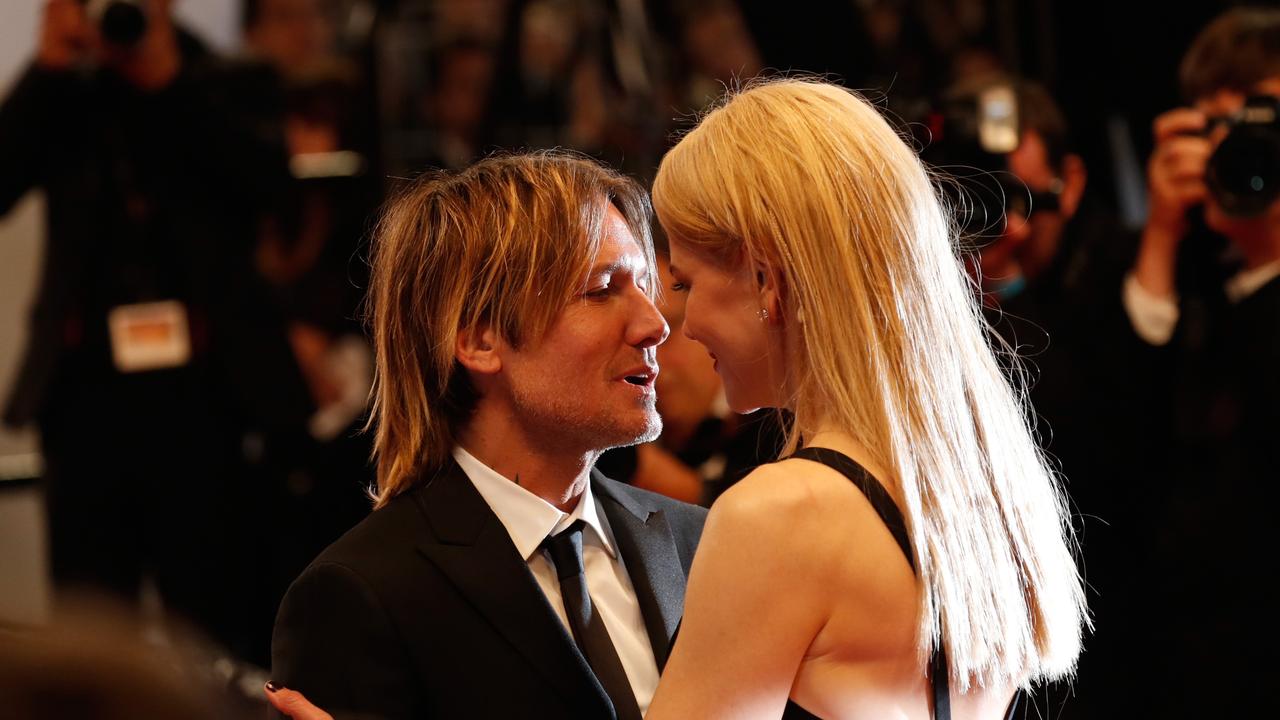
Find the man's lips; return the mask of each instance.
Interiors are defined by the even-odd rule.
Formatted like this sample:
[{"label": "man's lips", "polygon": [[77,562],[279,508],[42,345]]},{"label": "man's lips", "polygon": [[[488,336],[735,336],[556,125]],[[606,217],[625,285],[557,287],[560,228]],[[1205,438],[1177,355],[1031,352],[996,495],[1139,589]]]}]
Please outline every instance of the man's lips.
[{"label": "man's lips", "polygon": [[614,379],[634,386],[652,388],[659,372],[656,366],[642,365],[629,369],[618,376]]}]

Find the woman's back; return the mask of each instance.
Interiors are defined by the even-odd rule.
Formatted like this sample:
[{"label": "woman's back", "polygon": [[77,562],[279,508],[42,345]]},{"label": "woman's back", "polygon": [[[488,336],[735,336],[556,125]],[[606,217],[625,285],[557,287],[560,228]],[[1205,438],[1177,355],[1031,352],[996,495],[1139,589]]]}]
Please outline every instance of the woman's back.
[{"label": "woman's back", "polygon": [[[686,620],[650,715],[660,717],[673,708],[701,717],[774,717],[805,717],[803,710],[820,717],[859,718],[931,718],[932,696],[925,657],[919,652],[916,636],[920,603],[916,576],[907,555],[872,502],[846,474],[813,460],[793,458],[758,469],[727,492],[713,509],[695,563],[686,600]],[[978,689],[951,698],[952,718],[1002,718],[1011,689]],[[865,452],[844,434],[822,433],[814,441],[869,466]],[[696,681],[685,683],[685,668],[696,668]]]},{"label": "woman's back", "polygon": [[[916,634],[920,609],[917,578],[908,558],[905,535],[897,539],[889,527],[901,522],[896,509],[899,502],[887,484],[879,480],[885,473],[866,471],[866,480],[883,488],[893,508],[875,507],[873,486],[866,493],[841,469],[822,463],[818,457],[804,459],[796,457],[776,464],[779,481],[801,484],[813,495],[822,515],[814,520],[831,526],[829,563],[832,571],[823,591],[832,595],[831,614],[811,644],[798,671],[791,695],[796,704],[820,717],[859,718],[931,718],[932,688],[927,673],[929,660],[919,652]],[[1001,688],[951,696],[952,718],[1000,718],[1010,699],[1011,689]],[[847,468],[855,473],[871,464],[862,449],[845,435],[829,432],[816,438],[818,444],[851,459],[859,456],[863,468]]]}]

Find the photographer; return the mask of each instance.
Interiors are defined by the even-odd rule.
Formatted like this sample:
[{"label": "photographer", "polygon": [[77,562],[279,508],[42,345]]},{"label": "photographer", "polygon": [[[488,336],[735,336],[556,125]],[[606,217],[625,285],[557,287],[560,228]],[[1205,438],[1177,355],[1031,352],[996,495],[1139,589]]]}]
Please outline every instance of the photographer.
[{"label": "photographer", "polygon": [[1218,17],[1200,33],[1183,59],[1179,81],[1190,106],[1165,113],[1155,120],[1155,148],[1148,169],[1150,212],[1136,261],[1124,284],[1123,299],[1135,335],[1162,354],[1157,365],[1132,369],[1165,389],[1163,400],[1147,408],[1150,423],[1168,436],[1167,466],[1153,457],[1152,552],[1161,578],[1152,635],[1167,645],[1154,654],[1169,664],[1157,670],[1171,689],[1166,700],[1181,716],[1228,715],[1266,700],[1266,657],[1276,634],[1262,623],[1276,599],[1256,581],[1275,571],[1270,509],[1275,506],[1273,445],[1280,420],[1280,204],[1275,190],[1280,176],[1280,127],[1275,114],[1280,97],[1280,9],[1236,8]]},{"label": "photographer", "polygon": [[12,426],[36,423],[41,433],[54,579],[60,589],[83,586],[136,598],[150,576],[166,608],[188,616],[234,649],[246,641],[238,588],[246,542],[230,514],[245,495],[243,463],[304,422],[309,405],[283,333],[251,265],[254,219],[274,198],[286,170],[281,141],[262,116],[278,105],[255,78],[219,64],[170,18],[170,0],[47,1],[35,60],[0,106],[0,214],[32,188],[44,190],[48,233],[43,271],[31,318],[29,343],[3,419]]},{"label": "photographer", "polygon": [[1069,126],[1049,90],[1028,79],[990,73],[958,82],[946,91],[926,126],[930,132],[923,156],[955,177],[955,206],[966,231],[975,283],[982,291],[985,317],[999,338],[999,346],[1018,357],[1014,372],[1027,372],[1030,399],[1043,445],[1065,477],[1081,542],[1081,566],[1087,581],[1096,630],[1080,663],[1078,686],[1063,709],[1064,717],[1097,717],[1113,712],[1132,675],[1131,648],[1142,647],[1128,627],[1132,626],[1130,549],[1141,533],[1144,503],[1130,478],[1140,470],[1134,459],[1151,440],[1134,430],[1142,403],[1134,400],[1132,379],[1115,372],[1116,365],[1134,365],[1143,350],[1111,340],[1129,330],[1115,291],[1134,257],[1135,243],[1090,189],[1085,163],[1072,149]]}]

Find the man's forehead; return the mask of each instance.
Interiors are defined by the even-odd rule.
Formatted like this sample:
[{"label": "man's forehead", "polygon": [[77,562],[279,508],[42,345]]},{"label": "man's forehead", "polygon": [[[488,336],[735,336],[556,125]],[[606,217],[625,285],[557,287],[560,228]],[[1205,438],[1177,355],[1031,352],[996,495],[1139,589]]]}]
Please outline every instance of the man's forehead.
[{"label": "man's forehead", "polygon": [[1240,110],[1249,95],[1269,95],[1280,98],[1280,76],[1272,76],[1261,81],[1252,87],[1249,93],[1224,88],[1198,99],[1195,104],[1197,108],[1211,117],[1225,116]]},{"label": "man's forehead", "polygon": [[647,274],[649,270],[647,258],[623,216],[610,205],[610,211],[605,223],[604,234],[595,257],[590,265],[590,275],[609,274],[620,272],[630,272],[634,274]]}]

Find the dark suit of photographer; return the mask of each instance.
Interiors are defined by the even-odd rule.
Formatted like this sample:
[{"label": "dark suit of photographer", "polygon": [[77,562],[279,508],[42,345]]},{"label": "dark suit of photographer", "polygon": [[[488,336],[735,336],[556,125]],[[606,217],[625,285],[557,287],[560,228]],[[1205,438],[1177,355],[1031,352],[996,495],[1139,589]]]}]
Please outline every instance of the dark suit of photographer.
[{"label": "dark suit of photographer", "polygon": [[[286,173],[281,144],[271,138],[276,125],[248,112],[270,107],[270,95],[256,96],[256,82],[216,65],[196,40],[175,27],[169,18],[169,0],[149,0],[144,33],[130,43],[110,42],[79,1],[48,0],[37,57],[0,107],[0,214],[31,189],[41,188],[46,197],[48,234],[41,278],[31,317],[30,340],[4,417],[9,425],[38,424],[42,437],[55,581],[136,595],[143,575],[151,573],[167,606],[189,615],[227,642],[237,642],[231,553],[238,539],[228,522],[245,450],[254,455],[304,422],[308,402],[281,330],[251,270],[252,221]],[[154,346],[158,336],[164,349],[141,364],[122,359],[123,339]],[[108,327],[124,308],[131,332]]]},{"label": "dark suit of photographer", "polygon": [[[1235,185],[1222,153],[1241,137],[1234,128],[1248,96],[1280,96],[1280,10],[1239,8],[1223,14],[1202,32],[1183,59],[1180,84],[1192,105],[1163,114],[1155,122],[1156,146],[1148,168],[1150,212],[1136,261],[1124,289],[1125,306],[1136,335],[1163,355],[1160,366],[1136,371],[1163,382],[1163,401],[1149,408],[1150,423],[1166,434],[1167,458],[1152,458],[1150,562],[1163,582],[1153,588],[1152,655],[1167,693],[1161,693],[1169,711],[1180,716],[1231,716],[1267,699],[1269,651],[1277,638],[1267,621],[1276,599],[1259,580],[1274,573],[1275,435],[1280,425],[1280,200],[1271,189],[1277,172],[1258,165],[1242,178],[1259,192],[1251,198],[1225,191]],[[1280,120],[1269,126],[1271,153],[1280,142]],[[1267,153],[1250,151],[1255,160]]]}]

